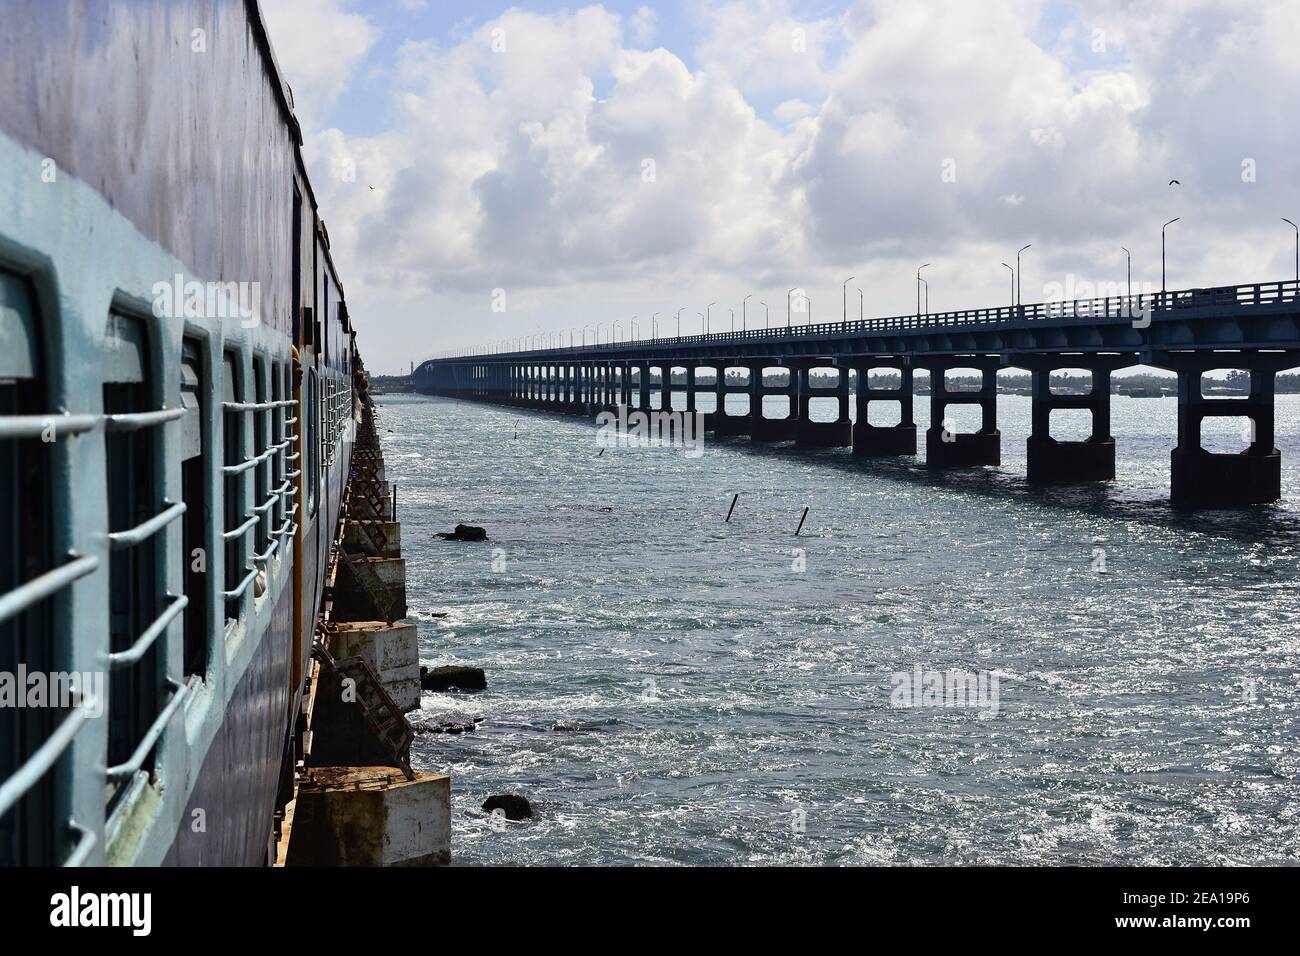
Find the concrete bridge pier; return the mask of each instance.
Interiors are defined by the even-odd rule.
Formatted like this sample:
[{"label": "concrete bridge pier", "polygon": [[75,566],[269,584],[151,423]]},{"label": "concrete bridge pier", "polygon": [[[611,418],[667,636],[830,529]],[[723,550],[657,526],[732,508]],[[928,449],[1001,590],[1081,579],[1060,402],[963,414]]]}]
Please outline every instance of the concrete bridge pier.
[{"label": "concrete bridge pier", "polygon": [[[630,410],[634,408],[634,392],[632,380],[633,363],[625,362],[621,365],[620,378],[620,400]],[[639,392],[636,392],[636,400],[639,401]]]},{"label": "concrete bridge pier", "polygon": [[813,421],[810,416],[810,403],[813,398],[825,397],[826,389],[814,390],[811,385],[811,372],[816,368],[829,367],[820,362],[801,362],[791,369],[791,376],[798,375],[798,412],[796,426],[796,446],[810,448],[831,448],[851,446],[853,442],[852,423],[849,414],[849,396],[848,367],[835,367],[839,377],[833,393],[838,405],[838,415],[834,422]]},{"label": "concrete bridge pier", "polygon": [[[718,378],[715,389],[719,411],[712,420],[712,428],[716,435],[747,436],[751,433],[754,411],[751,384],[729,386],[726,376],[729,363],[721,360],[718,364]],[[726,413],[726,396],[734,393],[745,393],[749,395],[750,408],[746,414],[740,415]]]},{"label": "concrete bridge pier", "polygon": [[[707,368],[713,371],[715,375],[713,389],[715,400],[715,411],[705,412],[703,417],[705,431],[714,431],[714,422],[722,407],[722,397],[718,389],[716,376],[721,376],[721,371],[718,367],[718,363],[710,360],[705,360],[698,363],[697,368]],[[698,384],[698,375],[692,382],[692,390],[693,394]]]},{"label": "concrete bridge pier", "polygon": [[634,410],[645,412],[650,412],[650,385],[649,366],[648,362],[642,361],[635,366],[637,370],[637,398]]},{"label": "concrete bridge pier", "polygon": [[[1274,392],[1276,371],[1300,364],[1300,351],[1254,352],[1224,353],[1163,353],[1151,363],[1178,372],[1178,445],[1171,453],[1171,500],[1172,504],[1216,508],[1231,508],[1274,502],[1281,497],[1281,455],[1275,444]],[[1201,422],[1208,417],[1247,417],[1251,422],[1248,447],[1240,453],[1210,453],[1201,446]],[[1250,377],[1250,391],[1246,398],[1205,398],[1202,389],[1202,373],[1222,368],[1247,370]]]},{"label": "concrete bridge pier", "polygon": [[585,393],[587,384],[586,377],[588,366],[580,361],[570,366],[571,378],[570,413],[577,415],[586,415],[586,402]]},{"label": "concrete bridge pier", "polygon": [[[1098,356],[1085,359],[1042,355],[1016,359],[1016,364],[1031,369],[1031,433],[1027,439],[1027,481],[1039,484],[1071,484],[1113,480],[1115,476],[1115,439],[1110,435],[1111,375],[1115,368],[1133,364],[1132,356]],[[1051,412],[1058,409],[1084,409],[1092,414],[1092,431],[1089,439],[1081,441],[1060,441],[1051,435]],[[1085,366],[1092,372],[1092,387],[1087,395],[1056,395],[1051,392],[1050,379],[1055,370]]]},{"label": "concrete bridge pier", "polygon": [[[996,379],[1001,360],[995,356],[972,356],[927,365],[931,375],[931,424],[926,433],[927,466],[933,468],[956,468],[1000,464],[1000,433],[997,428]],[[973,404],[981,407],[981,428],[975,433],[957,433],[943,426],[947,407],[956,404]],[[981,372],[981,388],[976,391],[955,391],[948,389],[945,379],[946,370],[972,368]]]},{"label": "concrete bridge pier", "polygon": [[[749,434],[752,441],[765,443],[791,441],[796,440],[798,425],[798,376],[793,368],[789,369],[789,380],[786,386],[767,387],[763,380],[763,369],[773,363],[750,366],[750,393],[751,425]],[[785,395],[788,403],[788,415],[783,418],[767,418],[763,416],[764,395]]]},{"label": "concrete bridge pier", "polygon": [[[857,398],[856,421],[853,428],[853,455],[865,457],[890,457],[917,454],[917,430],[914,420],[913,368],[909,365],[882,365],[877,362],[854,363],[857,374]],[[900,420],[896,426],[873,426],[869,420],[869,404],[873,401],[897,401],[900,408]],[[900,375],[899,388],[872,388],[869,377],[869,370],[874,367],[896,368]]]}]

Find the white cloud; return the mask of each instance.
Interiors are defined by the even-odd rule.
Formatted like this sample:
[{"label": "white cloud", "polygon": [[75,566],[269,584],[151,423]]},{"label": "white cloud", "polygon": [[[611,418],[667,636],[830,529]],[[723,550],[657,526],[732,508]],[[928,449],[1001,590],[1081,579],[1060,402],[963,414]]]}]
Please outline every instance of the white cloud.
[{"label": "white cloud", "polygon": [[[427,349],[639,314],[672,313],[685,302],[734,301],[753,290],[780,315],[785,287],[808,287],[819,319],[839,312],[839,278],[855,272],[871,313],[910,310],[916,263],[929,260],[932,309],[1003,301],[1006,277],[1000,263],[1027,241],[1025,296],[1070,272],[1098,281],[1122,277],[1118,245],[1134,249],[1134,281],[1159,275],[1159,223],[1182,214],[1171,241],[1171,285],[1289,275],[1289,245],[1274,231],[1300,175],[1296,134],[1283,119],[1300,89],[1300,68],[1290,55],[1300,38],[1290,0],[1154,2],[1137,11],[1121,0],[1079,0],[1057,35],[1041,35],[1041,22],[1061,22],[1062,7],[1038,0],[862,1],[845,16],[808,23],[809,52],[784,60],[796,19],[786,3],[728,3],[709,13],[694,68],[669,49],[645,50],[654,15],[621,18],[598,6],[544,15],[511,10],[456,40],[406,43],[393,70],[395,126],[380,136],[359,139],[331,129],[308,138],[313,178],[359,323],[368,312],[385,319],[367,330],[367,346],[396,357]],[[506,288],[511,309],[504,317],[487,309],[492,288]],[[347,157],[357,162],[357,183],[344,182],[335,172]],[[317,82],[325,100],[347,83],[334,74]],[[1241,181],[1245,159],[1254,160],[1258,181]],[[1104,31],[1105,50],[1089,50],[1095,29]],[[755,103],[777,101],[769,121]],[[496,28],[506,50],[492,52]],[[356,16],[335,1],[336,16]]]},{"label": "white cloud", "polygon": [[378,32],[363,15],[351,11],[351,0],[263,0],[262,7],[275,55],[294,92],[295,111],[303,125],[310,128],[347,87],[353,72],[378,37]]},{"label": "white cloud", "polygon": [[781,102],[773,111],[774,115],[781,120],[789,122],[814,114],[817,110],[814,106],[796,98]]},{"label": "white cloud", "polygon": [[655,34],[657,22],[657,15],[654,10],[643,5],[629,18],[628,27],[632,42],[639,47],[644,47],[651,43]]},{"label": "white cloud", "polygon": [[840,24],[834,19],[802,20],[791,13],[789,0],[734,0],[715,7],[707,7],[704,18],[707,35],[696,52],[700,62],[708,69],[725,71],[746,93],[773,90],[822,90],[829,81],[829,51],[840,32]]}]

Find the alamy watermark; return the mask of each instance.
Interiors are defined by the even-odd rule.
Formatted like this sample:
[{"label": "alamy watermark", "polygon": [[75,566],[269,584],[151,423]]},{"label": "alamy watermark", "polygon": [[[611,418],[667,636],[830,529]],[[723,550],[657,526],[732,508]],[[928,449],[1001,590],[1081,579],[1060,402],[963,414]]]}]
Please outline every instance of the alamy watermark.
[{"label": "alamy watermark", "polygon": [[91,718],[102,716],[105,697],[105,674],[101,672],[57,672],[29,671],[24,664],[19,664],[16,672],[0,671],[0,708],[30,709],[68,709],[83,708]]},{"label": "alamy watermark", "polygon": [[628,406],[620,404],[617,413],[605,410],[596,416],[598,448],[611,448],[682,447],[687,458],[700,458],[704,453],[705,413],[672,410],[644,411],[629,411]]},{"label": "alamy watermark", "polygon": [[912,670],[892,673],[890,680],[890,707],[919,707],[968,708],[980,710],[980,718],[996,716],[1000,709],[999,676],[996,671],[973,671],[950,669],[946,671],[927,670],[917,663]]},{"label": "alamy watermark", "polygon": [[151,288],[153,313],[156,318],[218,319],[237,318],[243,328],[257,328],[261,322],[261,284],[257,281],[200,282],[196,280],[186,281],[183,275],[178,273],[169,281],[157,281]]},{"label": "alamy watermark", "polygon": [[1130,319],[1134,328],[1148,328],[1151,322],[1151,301],[1160,292],[1151,282],[1107,281],[1094,281],[1081,279],[1072,273],[1066,273],[1064,282],[1050,281],[1043,286],[1043,302],[1048,303],[1064,303],[1097,299],[1127,300],[1121,307],[1121,314]]}]

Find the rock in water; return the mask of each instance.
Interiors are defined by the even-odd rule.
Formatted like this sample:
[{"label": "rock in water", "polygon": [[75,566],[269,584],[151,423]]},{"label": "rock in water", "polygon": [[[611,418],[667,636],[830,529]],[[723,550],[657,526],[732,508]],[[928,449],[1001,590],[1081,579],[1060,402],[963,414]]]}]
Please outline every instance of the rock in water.
[{"label": "rock in water", "polygon": [[421,686],[423,690],[440,691],[453,690],[478,691],[486,689],[485,673],[482,668],[457,665],[447,665],[426,670],[421,673]]},{"label": "rock in water", "polygon": [[527,799],[520,795],[512,794],[492,795],[482,804],[482,808],[489,814],[500,808],[509,820],[516,821],[532,817],[532,809]]},{"label": "rock in water", "polygon": [[438,532],[435,536],[444,540],[473,541],[486,541],[488,537],[485,529],[481,527],[462,524],[457,524],[453,532]]},{"label": "rock in water", "polygon": [[415,733],[438,733],[451,734],[472,733],[484,718],[458,712],[450,712],[435,714],[425,714],[407,717]]}]

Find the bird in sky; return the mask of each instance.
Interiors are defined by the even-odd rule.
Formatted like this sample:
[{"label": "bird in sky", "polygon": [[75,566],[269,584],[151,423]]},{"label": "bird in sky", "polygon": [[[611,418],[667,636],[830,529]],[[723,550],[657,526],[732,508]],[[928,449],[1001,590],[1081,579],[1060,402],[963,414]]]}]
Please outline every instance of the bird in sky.
[{"label": "bird in sky", "polygon": [[1180,181],[1174,179],[1169,180],[1169,185],[1181,185]]}]

